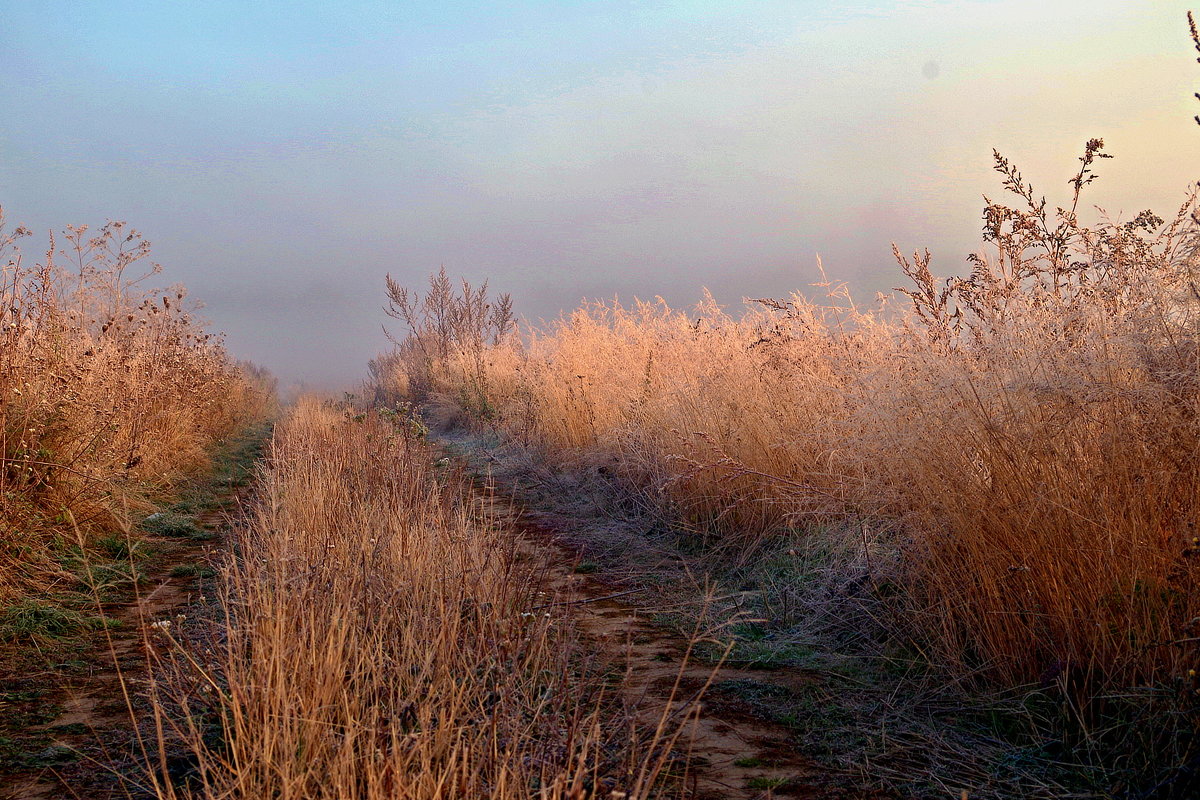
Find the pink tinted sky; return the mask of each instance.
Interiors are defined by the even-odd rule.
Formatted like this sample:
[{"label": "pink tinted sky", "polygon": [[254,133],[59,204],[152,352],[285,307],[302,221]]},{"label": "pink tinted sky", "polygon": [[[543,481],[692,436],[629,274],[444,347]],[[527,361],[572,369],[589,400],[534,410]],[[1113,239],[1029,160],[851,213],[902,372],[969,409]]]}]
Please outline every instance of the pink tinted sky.
[{"label": "pink tinted sky", "polygon": [[387,344],[379,330],[383,273],[415,285],[437,266],[512,292],[526,317],[550,317],[588,297],[662,296],[674,304],[691,303],[706,285],[724,302],[800,289],[815,278],[815,258],[866,296],[897,282],[889,245],[932,248],[939,271],[957,270],[976,243],[982,193],[1000,194],[989,156],[994,146],[1013,158],[1053,203],[1062,199],[1084,140],[1103,136],[1112,154],[1089,198],[1115,215],[1174,208],[1200,171],[1200,130],[1192,120],[1200,73],[1186,31],[1186,3],[1159,0],[1031,2],[1016,0],[858,2],[627,2],[604,3],[197,3],[53,2],[9,6],[0,32],[0,200],[12,219],[39,230],[122,217],[146,232],[170,278],[188,284],[236,353],[268,365],[287,382],[348,386],[363,376],[366,359]]}]

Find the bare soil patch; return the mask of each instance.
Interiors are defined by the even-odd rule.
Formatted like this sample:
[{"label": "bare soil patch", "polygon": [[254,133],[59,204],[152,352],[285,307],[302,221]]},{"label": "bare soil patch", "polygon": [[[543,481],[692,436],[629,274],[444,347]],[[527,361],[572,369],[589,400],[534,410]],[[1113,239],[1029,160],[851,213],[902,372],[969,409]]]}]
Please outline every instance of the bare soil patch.
[{"label": "bare soil patch", "polygon": [[791,730],[760,715],[749,701],[720,687],[742,681],[790,692],[816,679],[802,670],[761,671],[708,663],[696,658],[688,638],[652,621],[658,611],[650,594],[613,581],[610,575],[592,571],[565,535],[544,517],[517,510],[508,501],[485,492],[484,497],[522,538],[524,551],[545,564],[543,583],[547,597],[546,613],[570,612],[571,620],[596,646],[604,659],[624,670],[623,692],[644,726],[653,729],[664,717],[674,721],[693,716],[679,742],[689,764],[687,780],[688,796],[697,800],[764,800],[768,798],[855,798],[881,800],[895,795],[853,787],[844,775],[837,775],[796,748]]},{"label": "bare soil patch", "polygon": [[35,633],[0,645],[0,797],[4,800],[95,799],[153,797],[138,781],[154,736],[141,722],[150,718],[145,693],[151,663],[167,642],[157,629],[181,624],[195,604],[213,596],[215,567],[225,550],[227,531],[236,519],[248,490],[248,476],[263,433],[235,442],[232,451],[219,457],[215,474],[188,487],[183,499],[169,510],[149,517],[142,530],[124,539],[126,560],[96,564],[84,557],[84,574],[124,573],[128,581],[108,581],[101,590],[78,589],[55,596],[54,602],[74,604],[78,618],[87,620],[90,628],[64,637]]}]

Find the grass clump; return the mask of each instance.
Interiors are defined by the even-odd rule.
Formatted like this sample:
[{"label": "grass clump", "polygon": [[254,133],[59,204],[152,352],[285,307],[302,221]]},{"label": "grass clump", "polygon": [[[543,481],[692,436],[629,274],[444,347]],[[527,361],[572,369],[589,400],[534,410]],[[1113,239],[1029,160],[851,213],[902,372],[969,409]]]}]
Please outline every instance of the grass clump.
[{"label": "grass clump", "polygon": [[30,641],[42,638],[66,638],[101,629],[116,622],[102,618],[86,615],[74,610],[34,600],[26,600],[12,605],[0,612],[0,641]]},{"label": "grass clump", "polygon": [[47,736],[15,738],[0,736],[0,769],[6,770],[21,769],[38,769],[51,768],[80,759],[80,754],[70,747],[49,743]]},{"label": "grass clump", "polygon": [[141,529],[149,534],[171,538],[189,539],[206,538],[207,532],[197,526],[194,517],[167,511],[163,512],[157,512],[144,519],[140,525]]},{"label": "grass clump", "polygon": [[115,535],[110,535],[100,538],[97,542],[96,547],[103,555],[115,560],[127,560],[144,558],[146,554],[142,543],[127,536]]},{"label": "grass clump", "polygon": [[211,566],[200,564],[182,564],[173,567],[170,573],[172,577],[181,578],[207,578],[215,576],[216,572]]},{"label": "grass clump", "polygon": [[118,561],[88,561],[80,567],[79,580],[83,588],[94,597],[98,597],[101,601],[106,602],[123,599],[121,593],[142,584],[146,579],[145,573],[134,563]]}]

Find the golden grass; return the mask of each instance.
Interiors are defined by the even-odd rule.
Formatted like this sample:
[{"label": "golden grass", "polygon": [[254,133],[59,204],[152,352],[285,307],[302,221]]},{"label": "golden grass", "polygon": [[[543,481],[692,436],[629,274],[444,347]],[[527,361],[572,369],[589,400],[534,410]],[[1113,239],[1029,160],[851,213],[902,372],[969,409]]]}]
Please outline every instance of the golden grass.
[{"label": "golden grass", "polygon": [[406,419],[370,411],[357,415],[314,400],[302,400],[278,426],[256,502],[224,571],[225,618],[215,641],[176,651],[175,680],[159,682],[156,696],[166,740],[182,740],[198,769],[192,789],[183,791],[158,774],[159,797],[320,799],[325,798],[639,798],[651,796],[665,755],[654,734],[641,738],[619,711],[615,696],[605,700],[604,676],[588,663],[568,618],[537,611],[538,560],[520,557],[516,540],[470,501],[470,493],[432,463],[434,458]]},{"label": "golden grass", "polygon": [[906,308],[891,300],[869,310],[853,305],[844,289],[824,285],[831,301],[816,303],[801,297],[753,302],[737,317],[708,301],[686,312],[655,303],[587,305],[546,327],[488,346],[482,359],[464,345],[423,368],[424,399],[533,445],[559,463],[607,468],[725,536],[751,540],[814,519],[857,519],[885,532],[899,556],[900,571],[887,576],[897,631],[943,665],[1010,684],[1057,682],[1073,694],[1094,695],[1106,688],[1154,685],[1191,697],[1189,670],[1200,662],[1200,595],[1196,583],[1200,546],[1200,407],[1196,205],[1194,192],[1170,226],[1146,212],[1129,223],[1081,226],[1074,210],[1103,144],[1094,139],[1084,152],[1071,207],[1053,214],[1005,159],[996,155],[996,167],[1025,210],[989,202],[983,234],[995,255],[975,259],[971,276],[937,282],[925,256],[898,260],[909,279]]},{"label": "golden grass", "polygon": [[183,475],[204,467],[211,444],[265,413],[272,393],[264,378],[234,364],[213,336],[206,333],[186,309],[182,289],[150,290],[141,284],[159,272],[156,266],[134,275],[148,254],[148,244],[122,223],[110,223],[92,236],[83,228],[68,228],[66,249],[51,246],[43,262],[28,268],[16,241],[29,233],[22,228],[6,233],[0,215],[0,456],[0,606],[66,577],[52,558],[51,541],[59,535],[73,542],[77,533],[130,528],[132,514],[148,507],[146,499],[163,493]]}]

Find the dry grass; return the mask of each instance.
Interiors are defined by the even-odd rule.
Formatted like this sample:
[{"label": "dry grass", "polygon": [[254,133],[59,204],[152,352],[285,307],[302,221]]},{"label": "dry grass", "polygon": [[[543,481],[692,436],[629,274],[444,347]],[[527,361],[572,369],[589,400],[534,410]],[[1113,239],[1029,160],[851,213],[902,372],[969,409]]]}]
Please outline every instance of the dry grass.
[{"label": "dry grass", "polygon": [[[939,281],[930,272],[927,254],[897,259],[910,281],[903,295],[864,310],[840,287],[823,284],[827,300],[760,300],[735,317],[709,301],[684,312],[656,303],[588,305],[550,325],[488,346],[482,358],[453,348],[422,376],[424,400],[540,448],[551,461],[611,471],[727,539],[749,542],[816,517],[865,520],[872,542],[890,541],[892,571],[874,578],[887,585],[892,631],[942,666],[1001,685],[1056,685],[1085,724],[1110,707],[1113,693],[1150,690],[1182,713],[1171,725],[1194,726],[1194,670],[1200,661],[1197,524],[1200,520],[1200,346],[1196,193],[1168,225],[1147,211],[1127,223],[1080,224],[1076,209],[1104,145],[1092,140],[1080,161],[1071,202],[1055,212],[998,153],[996,167],[1019,206],[988,202],[983,236],[992,254],[975,258],[970,276]],[[487,387],[486,397],[468,409],[460,400],[467,387]],[[858,537],[859,524],[838,527]]]},{"label": "dry grass", "polygon": [[278,426],[255,506],[224,572],[226,617],[213,641],[176,651],[175,680],[160,682],[157,695],[166,739],[183,741],[197,772],[190,789],[180,790],[158,774],[159,797],[257,798],[560,798],[653,797],[667,746],[660,730],[640,735],[620,712],[617,696],[606,696],[605,675],[583,657],[583,647],[566,616],[537,611],[538,563],[520,556],[515,539],[472,503],[464,485],[437,467],[409,418],[376,412],[356,413],[306,399]]},{"label": "dry grass", "polygon": [[48,586],[58,577],[67,577],[53,560],[53,538],[130,529],[131,515],[147,507],[147,499],[166,492],[181,476],[204,467],[211,444],[266,412],[272,392],[264,376],[234,364],[220,346],[190,315],[182,289],[153,290],[145,283],[160,272],[157,265],[143,268],[149,253],[148,243],[122,223],[109,223],[93,235],[84,228],[68,228],[64,249],[52,242],[43,262],[28,268],[17,244],[29,232],[22,228],[5,233],[0,212],[0,455],[0,606]]}]

